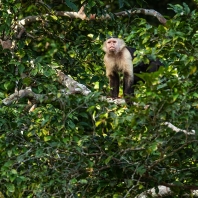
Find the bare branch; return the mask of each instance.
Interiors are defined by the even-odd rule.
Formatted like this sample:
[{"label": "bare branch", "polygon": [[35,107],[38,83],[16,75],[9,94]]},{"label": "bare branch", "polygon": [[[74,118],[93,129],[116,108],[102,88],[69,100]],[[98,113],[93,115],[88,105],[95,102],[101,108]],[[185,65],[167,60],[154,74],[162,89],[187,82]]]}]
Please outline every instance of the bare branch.
[{"label": "bare branch", "polygon": [[[55,15],[56,16],[66,17],[73,18],[79,18],[82,20],[104,20],[111,19],[111,16],[108,14],[98,17],[96,17],[96,14],[92,14],[88,16],[85,14],[84,10],[85,6],[82,6],[78,12],[57,11],[53,11],[48,14],[45,14],[37,16],[28,16],[18,21],[14,28],[17,31],[15,32],[19,32],[17,36],[16,34],[16,38],[20,39],[22,35],[25,31],[25,26],[26,26],[37,21],[44,21],[45,18],[51,16]],[[141,14],[148,15],[156,17],[159,21],[161,23],[164,25],[166,24],[166,19],[158,12],[152,9],[149,10],[149,9],[138,8],[136,9],[114,13],[114,15],[118,17],[123,16],[127,16],[137,14]],[[5,47],[3,48],[5,49],[9,49],[11,48]],[[1,44],[3,47],[2,43],[1,41]]]},{"label": "bare branch", "polygon": [[173,125],[173,124],[169,122],[165,122],[161,124],[166,125],[174,131],[177,132],[182,132],[188,135],[195,135],[195,131],[193,130],[190,131],[190,132],[179,128]]},{"label": "bare branch", "polygon": [[135,9],[132,10],[119,12],[120,13],[115,13],[116,16],[126,16],[130,14],[131,15],[138,14],[142,14],[156,17],[159,21],[161,23],[164,25],[166,24],[166,19],[158,12],[152,9],[148,9],[138,8],[137,9],[133,10]]},{"label": "bare branch", "polygon": [[41,21],[43,19],[39,16],[27,16],[27,17],[19,21],[18,20],[18,25],[22,27],[25,26],[26,26],[32,23],[37,21]]},{"label": "bare branch", "polygon": [[25,28],[22,26],[17,36],[18,39],[20,39],[22,35],[25,31]]},{"label": "bare branch", "polygon": [[[44,102],[42,103],[49,102],[49,97],[53,96],[51,95],[53,94],[37,94],[32,91],[31,88],[27,87],[28,88],[18,91],[17,91],[9,96],[9,97],[2,100],[3,104],[8,105],[9,105],[18,100],[25,97],[35,101],[35,103],[37,103]],[[72,94],[76,94],[80,93],[84,95],[87,95],[92,92],[84,85],[81,84],[74,80],[70,77],[64,74],[63,72],[59,71],[57,73],[58,78],[57,80],[69,90],[60,90],[61,92],[62,93],[66,95]],[[57,99],[56,96],[55,96],[50,99],[53,101]]]},{"label": "bare branch", "polygon": [[41,100],[46,95],[42,94],[35,94],[28,86],[27,88],[23,90],[17,91],[9,96],[9,97],[2,100],[3,104],[8,105],[9,105],[18,100],[25,97],[28,98],[33,99],[37,101]]},{"label": "bare branch", "polygon": [[158,188],[159,192],[157,193],[156,194],[156,189],[154,188],[148,190],[135,197],[136,198],[147,198],[149,194],[151,197],[161,197],[165,196],[170,195],[172,191],[171,191],[169,187],[163,186],[158,186]]},{"label": "bare branch", "polygon": [[[170,191],[172,190],[168,187],[161,185],[159,185],[158,188],[159,192],[157,193],[155,188],[152,188],[142,193],[135,197],[136,198],[147,198],[148,196],[151,197],[155,198],[168,196],[169,195],[173,195],[173,191]],[[197,197],[198,195],[198,190],[193,190],[192,193],[192,195]],[[187,197],[191,197],[191,195],[189,194],[184,195]]]},{"label": "bare branch", "polygon": [[117,99],[106,97],[107,96],[102,96],[101,98],[100,96],[100,101],[107,101],[109,103],[113,103],[118,105],[125,104],[126,104],[125,100],[122,98],[115,98]]},{"label": "bare branch", "polygon": [[3,49],[7,49],[11,50],[14,49],[15,45],[15,43],[10,40],[5,40],[5,41],[1,39],[0,38],[0,42],[1,44]]},{"label": "bare branch", "polygon": [[19,25],[22,29],[23,26],[26,26],[37,21],[42,21],[43,19],[44,18],[49,16],[53,14],[53,15],[58,16],[65,16],[71,18],[79,18],[83,20],[89,20],[86,16],[84,12],[84,6],[82,6],[78,12],[74,12],[58,11],[54,11],[54,13],[50,14],[46,14],[38,16],[28,16],[25,18],[19,21],[18,22],[18,27]]},{"label": "bare branch", "polygon": [[[123,16],[127,16],[137,14],[142,14],[151,16],[156,17],[159,21],[161,23],[164,25],[166,24],[166,19],[158,12],[152,9],[148,9],[138,8],[134,10],[123,11],[114,14],[118,17]],[[78,11],[80,12],[68,12],[60,11],[55,12],[55,15],[60,16],[66,16],[72,18],[79,18],[83,20],[92,20],[97,18],[95,14],[90,15],[88,18],[84,12],[84,7],[80,7],[82,8]],[[103,20],[106,19],[111,19],[111,16],[107,14],[96,19],[101,19]]]},{"label": "bare branch", "polygon": [[63,72],[59,71],[58,70],[57,75],[59,79],[58,81],[63,85],[67,87],[69,89],[70,93],[82,93],[83,95],[87,95],[92,92],[85,86],[86,85],[81,84],[74,80],[70,77],[64,74]]}]

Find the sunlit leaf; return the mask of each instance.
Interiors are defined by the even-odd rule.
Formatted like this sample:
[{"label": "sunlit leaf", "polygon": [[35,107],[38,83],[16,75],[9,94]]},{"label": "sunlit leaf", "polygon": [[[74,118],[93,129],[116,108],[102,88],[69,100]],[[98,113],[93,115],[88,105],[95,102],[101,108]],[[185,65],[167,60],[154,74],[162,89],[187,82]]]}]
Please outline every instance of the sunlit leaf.
[{"label": "sunlit leaf", "polygon": [[52,139],[52,137],[50,136],[45,136],[44,139],[45,143],[46,142]]}]

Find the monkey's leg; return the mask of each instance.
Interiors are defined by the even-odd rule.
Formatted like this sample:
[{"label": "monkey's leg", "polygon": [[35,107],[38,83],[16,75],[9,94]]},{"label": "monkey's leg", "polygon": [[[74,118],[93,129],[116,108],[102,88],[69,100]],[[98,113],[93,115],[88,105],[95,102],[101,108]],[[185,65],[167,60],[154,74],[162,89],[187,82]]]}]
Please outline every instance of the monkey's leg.
[{"label": "monkey's leg", "polygon": [[109,75],[110,86],[111,90],[111,97],[113,98],[117,98],[119,93],[119,74],[117,72],[113,72],[113,73]]},{"label": "monkey's leg", "polygon": [[133,77],[126,72],[124,73],[123,86],[123,91],[125,100],[128,105],[131,105],[132,103],[131,96],[134,96],[134,88],[133,84],[134,86],[134,81]]}]

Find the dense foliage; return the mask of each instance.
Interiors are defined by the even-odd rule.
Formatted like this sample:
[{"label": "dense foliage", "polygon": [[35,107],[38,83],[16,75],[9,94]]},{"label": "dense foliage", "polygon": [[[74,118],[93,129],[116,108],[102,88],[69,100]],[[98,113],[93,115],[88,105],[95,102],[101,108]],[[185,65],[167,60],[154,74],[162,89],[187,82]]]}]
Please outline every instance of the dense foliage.
[{"label": "dense foliage", "polygon": [[[190,194],[192,190],[198,189],[197,173],[198,169],[198,142],[197,138],[198,126],[198,88],[197,83],[198,73],[197,69],[198,59],[198,11],[190,9],[186,3],[174,5],[170,4],[168,8],[174,13],[174,17],[168,20],[166,26],[161,25],[154,17],[147,20],[143,15],[119,18],[115,17],[111,20],[98,20],[84,21],[80,19],[72,19],[68,17],[56,17],[54,10],[79,11],[81,4],[67,0],[63,4],[58,1],[7,1],[3,0],[0,9],[0,29],[1,39],[11,39],[16,42],[15,50],[1,49],[0,54],[0,95],[1,101],[14,92],[16,88],[20,90],[30,85],[35,93],[50,93],[58,96],[56,101],[45,103],[40,102],[34,110],[30,112],[26,109],[27,99],[23,98],[7,107],[0,101],[0,196],[16,198],[27,197],[134,197],[148,189],[161,185],[170,186],[173,192],[172,197],[181,197],[185,194]],[[134,66],[141,60],[147,61],[151,58],[159,58],[164,64],[158,72],[150,74],[140,74],[146,83],[140,82],[136,89],[136,95],[133,101],[139,104],[131,107],[99,101],[100,95],[108,95],[108,82],[105,76],[101,46],[108,34],[116,34],[123,38],[129,46],[133,46],[138,49],[137,56],[134,61]],[[56,80],[55,69],[59,69],[93,91],[89,96],[76,95],[63,96],[59,92],[61,86]],[[42,21],[31,23],[25,27],[26,31],[21,38],[17,38],[17,31],[14,27],[18,21],[28,16],[38,16],[42,16]],[[94,13],[99,17],[106,12],[106,1],[91,0],[87,2],[86,10],[87,14]],[[134,4],[122,4],[126,1],[121,1],[112,5],[109,3],[111,13],[116,10],[139,6]],[[177,133],[167,126],[164,122],[169,122],[183,130],[189,131],[194,130],[196,135],[188,135],[182,132]]]}]

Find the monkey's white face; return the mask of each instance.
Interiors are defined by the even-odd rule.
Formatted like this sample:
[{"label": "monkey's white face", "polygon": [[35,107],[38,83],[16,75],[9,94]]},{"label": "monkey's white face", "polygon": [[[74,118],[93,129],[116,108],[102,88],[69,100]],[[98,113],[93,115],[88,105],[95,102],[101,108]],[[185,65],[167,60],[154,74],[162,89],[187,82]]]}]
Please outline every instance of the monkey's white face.
[{"label": "monkey's white face", "polygon": [[117,51],[118,47],[118,40],[114,38],[111,38],[106,41],[106,46],[108,50],[108,51],[112,52]]}]

